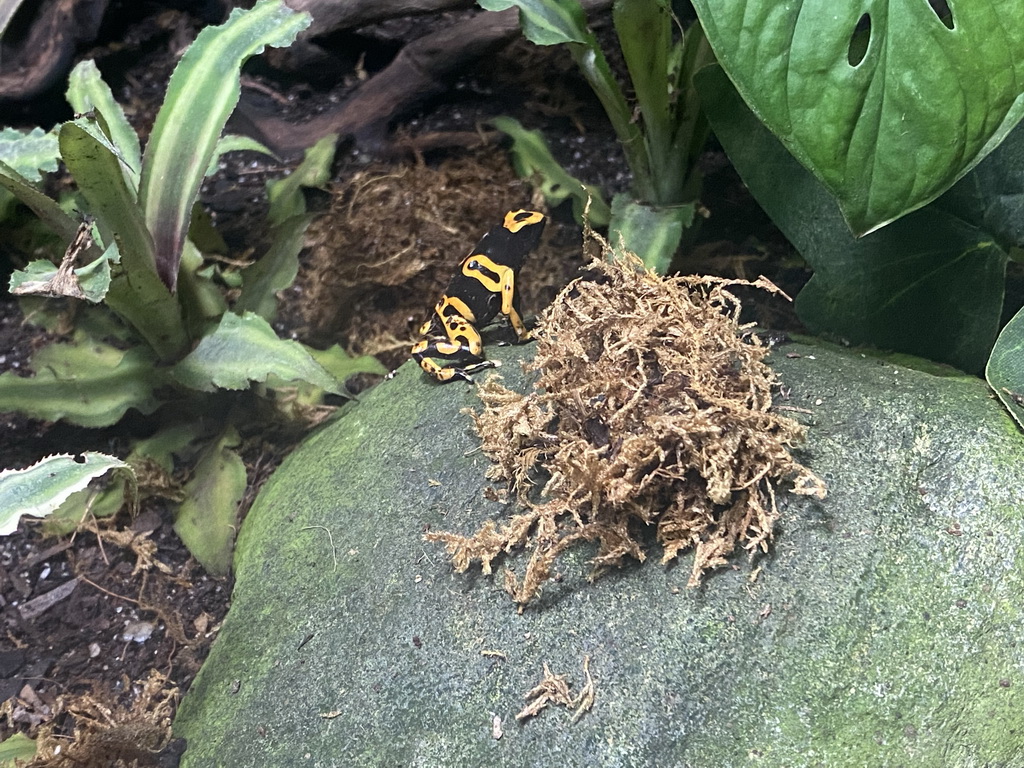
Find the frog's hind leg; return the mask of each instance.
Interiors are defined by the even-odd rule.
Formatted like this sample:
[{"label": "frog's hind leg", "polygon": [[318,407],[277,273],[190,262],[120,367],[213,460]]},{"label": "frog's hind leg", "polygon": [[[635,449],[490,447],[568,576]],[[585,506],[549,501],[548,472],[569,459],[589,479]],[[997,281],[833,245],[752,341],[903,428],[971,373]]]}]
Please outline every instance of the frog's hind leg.
[{"label": "frog's hind leg", "polygon": [[[472,382],[471,375],[485,369],[499,366],[501,362],[488,360],[474,353],[469,345],[450,341],[443,338],[423,339],[412,348],[411,355],[424,371],[439,381],[446,382],[457,378]],[[449,361],[449,365],[440,365],[435,360]]]}]

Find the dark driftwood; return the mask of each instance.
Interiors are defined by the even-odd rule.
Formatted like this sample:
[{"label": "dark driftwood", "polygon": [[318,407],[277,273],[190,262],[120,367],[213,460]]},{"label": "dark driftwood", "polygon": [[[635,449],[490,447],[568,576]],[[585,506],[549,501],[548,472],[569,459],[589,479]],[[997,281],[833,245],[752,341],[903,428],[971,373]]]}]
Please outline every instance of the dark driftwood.
[{"label": "dark driftwood", "polygon": [[[454,71],[493,51],[519,34],[518,10],[511,9],[500,13],[481,12],[453,26],[427,35],[405,46],[389,65],[358,88],[350,98],[333,110],[308,119],[299,124],[289,122],[273,114],[262,114],[244,98],[237,112],[242,124],[236,127],[251,133],[284,157],[294,155],[330,133],[353,138],[366,150],[379,150],[385,141],[388,123],[421,102],[448,90],[447,77]],[[583,7],[592,13],[611,6],[612,0],[583,0]]]},{"label": "dark driftwood", "polygon": [[[95,37],[109,0],[42,0],[42,2],[27,2],[19,11],[0,44],[0,100],[26,99],[44,91],[62,79],[70,67],[77,45],[82,42],[91,42]],[[21,19],[22,14],[29,14],[31,19]]]},{"label": "dark driftwood", "polygon": [[286,0],[286,4],[295,9],[309,12],[313,18],[312,25],[301,35],[306,38],[341,29],[349,29],[375,23],[386,19],[430,13],[455,8],[465,8],[473,5],[472,0]]}]

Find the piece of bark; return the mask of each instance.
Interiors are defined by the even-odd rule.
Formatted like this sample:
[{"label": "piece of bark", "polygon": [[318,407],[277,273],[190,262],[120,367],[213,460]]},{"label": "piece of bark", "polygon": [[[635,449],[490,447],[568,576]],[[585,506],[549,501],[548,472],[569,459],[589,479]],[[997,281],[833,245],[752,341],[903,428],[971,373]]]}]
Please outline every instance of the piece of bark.
[{"label": "piece of bark", "polygon": [[[0,48],[0,100],[18,100],[30,98],[46,90],[58,82],[69,69],[78,44],[94,40],[109,0],[44,0],[40,3],[29,3],[21,9],[4,34]],[[20,30],[20,15],[26,11],[32,14],[23,34],[17,34]]]},{"label": "piece of bark", "polygon": [[309,12],[313,19],[312,24],[299,37],[310,38],[333,31],[359,27],[397,17],[426,14],[448,9],[472,7],[472,0],[286,0],[286,4],[296,10]]},{"label": "piece of bark", "polygon": [[[236,129],[251,134],[282,156],[294,156],[327,134],[336,133],[343,137],[353,137],[363,150],[378,151],[385,145],[388,123],[420,103],[448,90],[448,77],[456,70],[490,53],[520,34],[518,9],[499,12],[481,12],[453,26],[429,34],[406,45],[390,64],[363,84],[343,104],[296,124],[275,115],[263,113],[243,96],[236,114]],[[591,13],[611,6],[611,0],[583,0],[583,7]]]}]

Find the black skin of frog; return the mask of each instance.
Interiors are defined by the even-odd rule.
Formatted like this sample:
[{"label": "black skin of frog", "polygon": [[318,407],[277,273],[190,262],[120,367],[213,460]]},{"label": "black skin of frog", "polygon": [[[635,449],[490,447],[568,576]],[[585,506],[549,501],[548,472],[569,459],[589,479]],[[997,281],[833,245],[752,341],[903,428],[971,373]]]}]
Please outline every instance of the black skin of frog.
[{"label": "black skin of frog", "polygon": [[506,317],[520,344],[531,336],[522,318],[516,281],[523,262],[539,241],[547,219],[539,212],[521,209],[507,213],[502,224],[491,229],[461,262],[429,319],[419,330],[424,339],[412,346],[411,355],[425,372],[442,383],[458,379],[471,381],[472,374],[500,364],[484,357],[480,330],[500,314]]}]

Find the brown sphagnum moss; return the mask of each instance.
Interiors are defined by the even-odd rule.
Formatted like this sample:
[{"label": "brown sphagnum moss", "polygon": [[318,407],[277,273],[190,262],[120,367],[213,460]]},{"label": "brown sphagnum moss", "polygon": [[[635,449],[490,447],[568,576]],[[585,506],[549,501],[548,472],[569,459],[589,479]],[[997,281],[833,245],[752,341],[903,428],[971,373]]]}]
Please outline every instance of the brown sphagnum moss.
[{"label": "brown sphagnum moss", "polygon": [[[428,539],[445,543],[459,573],[478,560],[488,574],[497,555],[524,545],[532,551],[522,580],[506,568],[504,585],[521,608],[538,594],[560,552],[581,541],[597,542],[594,574],[629,557],[642,561],[647,556],[637,535],[642,527],[655,525],[664,563],[692,547],[696,553],[689,585],[697,585],[705,571],[723,565],[738,544],[749,552],[766,551],[778,513],[774,489],[789,480],[794,493],[824,497],[824,483],[792,458],[789,448],[804,436],[800,425],[771,411],[774,373],[764,361],[768,351],[748,326],[739,325],[740,303],[728,288],[741,282],[708,277],[662,278],[646,270],[634,256],[619,257],[609,263],[594,261],[589,275],[570,284],[546,312],[536,330],[537,354],[529,368],[540,372],[533,391],[523,396],[490,379],[479,388],[485,410],[472,415],[485,452],[494,462],[487,477],[508,482],[525,510],[501,525],[489,520],[472,536],[436,531]],[[767,280],[754,284],[777,292]],[[539,495],[533,484],[543,482]]]}]

